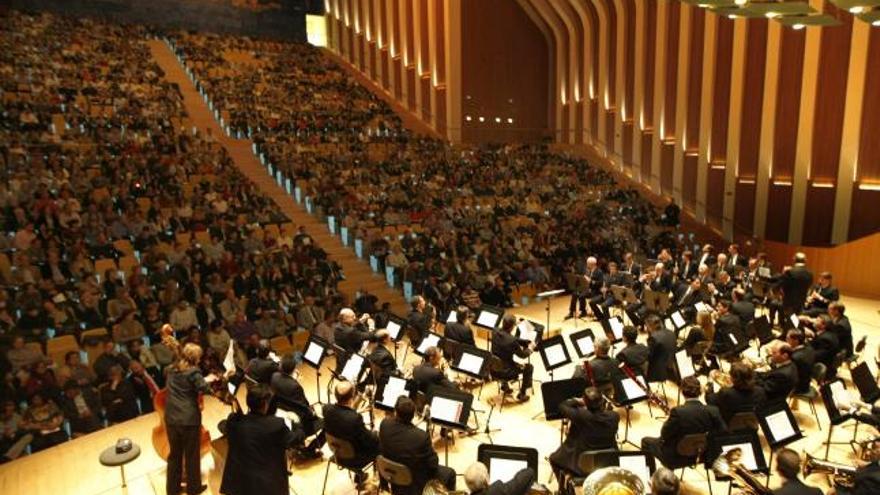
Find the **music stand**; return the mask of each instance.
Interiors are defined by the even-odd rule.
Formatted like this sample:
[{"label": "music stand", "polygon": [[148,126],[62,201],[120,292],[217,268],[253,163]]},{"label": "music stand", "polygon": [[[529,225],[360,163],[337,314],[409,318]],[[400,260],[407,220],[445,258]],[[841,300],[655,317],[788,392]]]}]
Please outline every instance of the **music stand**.
[{"label": "music stand", "polygon": [[619,317],[611,317],[613,318],[603,319],[600,323],[606,335],[613,344],[615,344],[621,341],[623,337],[623,331],[624,325],[622,321]]},{"label": "music stand", "polygon": [[479,380],[485,380],[488,375],[488,366],[491,359],[491,353],[473,346],[466,345],[462,345],[460,354],[453,360],[450,366],[453,370],[475,378]]},{"label": "music stand", "polygon": [[[406,332],[408,324],[407,324],[406,320],[400,317],[395,314],[391,314],[385,329],[388,331],[390,337],[395,343],[395,344],[401,341]],[[398,354],[398,346],[394,345],[394,358],[397,362]]]},{"label": "music stand", "polygon": [[626,308],[625,307],[624,312],[629,319],[633,326],[640,327],[644,326],[644,321],[636,309]]},{"label": "music stand", "polygon": [[550,373],[552,382],[554,370],[571,363],[570,355],[561,334],[548,339],[543,339],[538,348],[539,352],[543,362],[546,371]]},{"label": "music stand", "polygon": [[533,320],[521,319],[515,328],[515,334],[517,339],[537,344],[541,341],[546,326]]},{"label": "music stand", "polygon": [[858,390],[861,397],[862,401],[871,404],[880,398],[880,388],[867,363],[863,362],[851,369],[851,374],[852,380]]},{"label": "music stand", "polygon": [[641,387],[631,378],[627,377],[619,378],[614,382],[615,400],[616,405],[625,409],[625,424],[624,439],[621,445],[625,444],[629,444],[637,448],[641,447],[628,440],[628,433],[631,425],[630,412],[634,404],[641,402],[647,399],[647,386],[642,376],[638,375],[635,377],[641,383]]},{"label": "music stand", "polygon": [[367,361],[365,357],[359,354],[355,353],[347,356],[343,363],[341,370],[338,374],[340,378],[344,379],[356,385],[358,384],[367,366]]},{"label": "music stand", "polygon": [[544,408],[543,412],[546,420],[551,421],[558,420],[562,420],[560,427],[560,445],[564,440],[564,434],[566,418],[561,413],[559,406],[565,400],[581,396],[588,385],[584,378],[575,378],[544,382],[541,385],[542,399]]},{"label": "music stand", "polygon": [[753,320],[753,327],[759,342],[759,350],[763,346],[773,341],[776,337],[772,330],[770,323],[766,315],[761,315]]},{"label": "music stand", "polygon": [[[440,387],[433,387],[429,392],[428,401],[430,409],[429,416],[432,423],[436,423],[448,429],[463,431],[468,431],[468,423],[472,405],[474,398],[472,394],[455,389]],[[447,437],[445,444],[445,465],[448,465],[448,453],[449,441]]]},{"label": "music stand", "polygon": [[846,391],[846,386],[842,379],[838,378],[821,385],[819,390],[827,413],[830,421],[828,435],[826,441],[822,443],[826,446],[824,460],[828,460],[831,445],[844,445],[848,444],[855,450],[852,444],[855,440],[858,432],[858,422],[856,422],[852,441],[846,442],[832,442],[833,428],[855,417],[853,411],[847,410],[841,410],[841,406],[848,405],[848,397],[845,397]]},{"label": "music stand", "polygon": [[614,285],[610,288],[615,299],[625,304],[630,304],[638,302],[638,299],[633,289],[629,287],[619,286]]},{"label": "music stand", "polygon": [[590,328],[574,333],[569,336],[570,341],[576,352],[578,358],[583,359],[588,358],[594,354],[595,350],[595,337],[593,332]]},{"label": "music stand", "polygon": [[[679,385],[683,379],[696,374],[691,356],[688,355],[687,349],[683,348],[679,348],[674,354],[675,370],[678,377],[678,381]],[[676,403],[681,404],[681,389],[680,385],[676,402]]]},{"label": "music stand", "polygon": [[797,421],[788,404],[784,401],[775,404],[771,404],[755,412],[757,418],[771,451],[771,460],[773,451],[803,438],[803,434],[799,428]]},{"label": "music stand", "polygon": [[536,480],[538,469],[538,450],[533,448],[487,444],[478,445],[477,460],[482,463],[488,468],[490,485],[496,481],[507,482],[513,479],[522,469],[531,468],[536,474]]},{"label": "music stand", "polygon": [[669,294],[649,289],[645,289],[642,295],[642,298],[647,308],[652,311],[662,314],[666,314],[669,304]]},{"label": "music stand", "polygon": [[504,309],[499,308],[487,305],[482,305],[479,309],[475,322],[476,325],[489,330],[495,330],[501,321],[505,313]]},{"label": "music stand", "polygon": [[[765,458],[764,454],[757,431],[750,431],[741,433],[717,435],[714,439],[715,448],[720,449],[721,456],[732,450],[737,448],[741,449],[741,456],[739,464],[749,472],[755,474],[770,475],[769,466],[772,462],[774,451],[771,447],[769,463]],[[733,482],[733,478],[726,475],[719,475],[716,471],[715,476],[716,481],[724,481]]]},{"label": "music stand", "polygon": [[688,323],[684,314],[680,310],[676,310],[670,314],[670,320],[673,324],[673,329],[677,335],[680,330],[686,327]]},{"label": "music stand", "polygon": [[316,335],[311,334],[307,342],[303,352],[303,361],[315,369],[316,377],[316,384],[317,404],[323,404],[320,397],[320,367],[322,362],[326,355],[330,345],[327,341]]},{"label": "music stand", "polygon": [[609,314],[597,303],[590,301],[589,300],[588,305],[593,312],[594,317],[598,320],[604,320],[609,318]]},{"label": "music stand", "polygon": [[453,323],[457,322],[457,311],[455,310],[450,310],[445,316],[443,319],[444,324],[445,323]]},{"label": "music stand", "polygon": [[566,285],[569,291],[575,294],[579,295],[586,291],[588,284],[586,280],[583,275],[572,273],[568,273],[564,275],[566,280]]},{"label": "music stand", "polygon": [[434,332],[428,332],[417,347],[413,349],[413,352],[420,356],[424,358],[424,354],[429,347],[440,347],[443,340],[443,336]]},{"label": "music stand", "polygon": [[414,388],[412,381],[393,375],[386,375],[385,378],[378,383],[374,398],[374,405],[378,408],[388,412],[393,410],[399,397],[404,396],[410,397]]},{"label": "music stand", "polygon": [[644,451],[615,451],[609,450],[597,453],[594,465],[596,469],[607,467],[619,467],[630,471],[637,475],[641,480],[645,489],[650,491],[651,482],[651,477],[656,470],[656,460],[652,455]]}]

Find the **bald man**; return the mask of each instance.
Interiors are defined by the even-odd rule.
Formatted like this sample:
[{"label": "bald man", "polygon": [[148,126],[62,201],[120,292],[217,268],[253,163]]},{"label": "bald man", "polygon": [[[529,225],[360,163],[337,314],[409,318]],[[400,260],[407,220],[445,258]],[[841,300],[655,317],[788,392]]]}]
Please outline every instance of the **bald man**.
[{"label": "bald man", "polygon": [[602,287],[604,282],[604,274],[598,267],[598,260],[591,256],[587,258],[584,268],[582,269],[575,267],[575,273],[582,276],[586,281],[586,286],[572,292],[569,308],[569,312],[565,319],[570,319],[575,316],[575,312],[579,307],[579,317],[588,317],[587,310],[586,300],[600,293]]},{"label": "bald man", "polygon": [[323,406],[324,420],[324,430],[327,435],[348,441],[353,446],[356,458],[339,463],[345,467],[359,470],[374,460],[379,451],[378,436],[367,428],[361,415],[352,408],[355,395],[354,385],[346,381],[341,381],[336,384],[334,392],[337,404],[327,404]]}]

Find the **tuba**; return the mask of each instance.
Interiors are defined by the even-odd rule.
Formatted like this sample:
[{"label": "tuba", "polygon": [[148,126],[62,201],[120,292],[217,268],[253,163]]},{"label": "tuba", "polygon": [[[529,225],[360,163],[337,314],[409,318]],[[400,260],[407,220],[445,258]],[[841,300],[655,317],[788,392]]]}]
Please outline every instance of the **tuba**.
[{"label": "tuba", "polygon": [[641,495],[645,493],[645,488],[640,477],[631,471],[617,467],[605,467],[594,471],[585,479],[583,486],[583,495]]},{"label": "tuba", "polygon": [[740,462],[742,455],[742,448],[734,448],[719,456],[714,462],[712,468],[716,475],[730,477],[736,484],[742,488],[742,493],[749,495],[772,495],[773,492],[763,484],[745,467]]},{"label": "tuba", "polygon": [[853,479],[858,467],[849,465],[826,461],[821,460],[812,456],[807,452],[803,468],[803,477],[805,478],[811,474],[819,473],[829,475],[831,479],[836,487],[852,487],[853,483]]}]

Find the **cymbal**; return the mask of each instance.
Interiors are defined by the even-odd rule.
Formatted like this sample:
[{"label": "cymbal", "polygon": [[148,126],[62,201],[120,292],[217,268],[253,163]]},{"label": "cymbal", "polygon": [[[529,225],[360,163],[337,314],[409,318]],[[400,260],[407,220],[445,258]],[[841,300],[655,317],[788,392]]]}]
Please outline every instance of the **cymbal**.
[{"label": "cymbal", "polygon": [[536,297],[551,297],[560,294],[564,293],[566,291],[563,289],[558,289],[556,290],[551,290],[536,294]]}]

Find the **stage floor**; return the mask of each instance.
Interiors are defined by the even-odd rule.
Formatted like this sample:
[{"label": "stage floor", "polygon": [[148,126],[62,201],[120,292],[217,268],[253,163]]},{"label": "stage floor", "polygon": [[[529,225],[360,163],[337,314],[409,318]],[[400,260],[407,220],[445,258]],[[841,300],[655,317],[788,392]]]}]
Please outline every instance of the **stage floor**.
[{"label": "stage floor", "polygon": [[[155,453],[151,444],[151,431],[158,421],[154,413],[68,442],[57,447],[0,466],[0,493],[5,495],[34,494],[98,495],[105,494],[164,495],[165,464]],[[495,444],[535,447],[540,452],[539,481],[557,489],[546,459],[560,444],[559,422],[548,422],[543,419],[540,387],[537,383],[531,400],[521,404],[506,402],[502,411],[493,413],[490,427],[502,430],[491,435]],[[876,375],[874,360],[880,342],[879,301],[844,297],[856,339],[868,335],[868,343],[864,355]],[[816,404],[822,425],[820,432],[807,404],[802,404],[796,414],[806,437],[791,445],[795,450],[821,456],[824,452],[823,442],[827,436],[828,418],[820,402]],[[99,453],[122,437],[129,437],[142,448],[142,455],[126,467],[127,489],[122,489],[119,469],[103,467],[98,462]],[[307,495],[320,493],[326,465],[324,460],[296,465],[290,480],[291,493]],[[458,438],[449,447],[448,464],[460,474],[475,459],[478,445],[489,441],[484,434]],[[662,420],[651,418],[646,403],[639,403],[632,411],[629,439],[637,445],[643,436],[658,436]],[[567,313],[568,297],[557,297],[551,303],[551,328],[561,328],[564,335],[589,327],[599,331],[599,323],[561,319]],[[228,406],[208,397],[204,413],[204,424],[216,439],[218,422],[230,412]],[[327,493],[355,493],[345,472],[331,467]],[[692,493],[708,493],[704,471],[687,470],[684,477],[686,491]],[[537,302],[509,311],[514,314],[541,322],[546,321],[545,302]],[[202,465],[211,493],[219,493],[220,469],[214,469],[210,454],[203,459]],[[314,370],[306,366],[300,366],[301,380],[311,401],[317,400]],[[849,445],[834,445],[831,450],[831,460],[852,464],[854,457]],[[483,390],[482,398],[474,403],[474,409],[489,410],[487,401],[496,399],[497,387],[490,385]],[[531,361],[535,366],[535,380],[543,381],[551,379],[536,355]],[[844,441],[853,437],[851,425],[835,428],[834,439]],[[555,372],[555,379],[567,378],[572,374],[572,364]],[[809,483],[828,488],[825,476],[815,475],[808,479]],[[675,385],[666,384],[670,401],[674,404],[677,392]],[[321,399],[327,401],[326,374],[321,377]],[[435,446],[444,464],[444,440],[438,439]],[[712,482],[715,493],[726,493],[726,483]],[[416,363],[419,357],[409,353],[404,369]],[[874,433],[864,426],[858,430],[863,439]],[[770,488],[779,483],[775,476],[770,479]],[[840,375],[848,380],[850,374],[844,368]],[[463,479],[459,478],[459,489],[465,489]],[[381,419],[381,413],[377,413],[376,427]],[[480,414],[480,422],[485,421],[485,414]],[[330,452],[325,446],[325,460]]]}]

